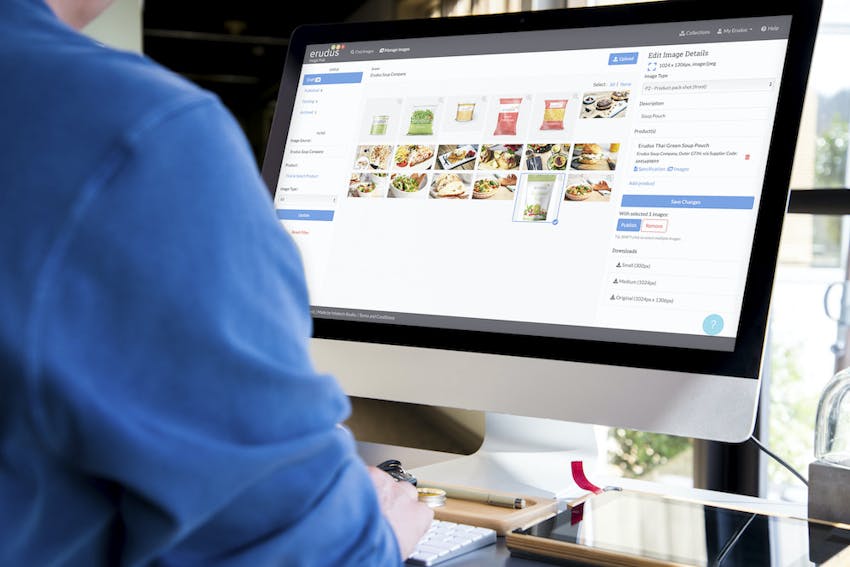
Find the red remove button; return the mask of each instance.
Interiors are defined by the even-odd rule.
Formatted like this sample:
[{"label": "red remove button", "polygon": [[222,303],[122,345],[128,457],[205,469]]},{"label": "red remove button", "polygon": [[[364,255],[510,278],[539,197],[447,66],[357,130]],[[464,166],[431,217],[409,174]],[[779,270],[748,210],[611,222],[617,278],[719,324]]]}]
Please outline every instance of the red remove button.
[{"label": "red remove button", "polygon": [[644,219],[641,228],[641,232],[646,232],[663,233],[667,232],[668,226],[668,219],[653,219]]}]

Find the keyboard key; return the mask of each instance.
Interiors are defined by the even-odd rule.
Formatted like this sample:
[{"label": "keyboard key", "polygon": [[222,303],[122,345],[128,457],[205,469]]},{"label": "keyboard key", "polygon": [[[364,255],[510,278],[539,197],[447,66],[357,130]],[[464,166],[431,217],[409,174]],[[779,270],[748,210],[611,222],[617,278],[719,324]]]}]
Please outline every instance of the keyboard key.
[{"label": "keyboard key", "polygon": [[416,549],[406,562],[411,565],[421,565],[429,567],[496,542],[496,532],[492,529],[438,520],[433,520],[429,530],[422,537]]}]

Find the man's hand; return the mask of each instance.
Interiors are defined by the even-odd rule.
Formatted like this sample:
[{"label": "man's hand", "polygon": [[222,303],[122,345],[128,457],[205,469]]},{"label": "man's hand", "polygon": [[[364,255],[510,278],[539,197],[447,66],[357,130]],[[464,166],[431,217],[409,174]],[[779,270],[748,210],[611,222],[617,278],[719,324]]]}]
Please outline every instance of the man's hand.
[{"label": "man's hand", "polygon": [[408,482],[399,482],[383,471],[374,467],[367,467],[377,492],[381,510],[393,529],[400,547],[403,561],[412,554],[419,540],[428,528],[433,517],[433,510],[426,505],[418,501],[418,494],[416,488]]}]

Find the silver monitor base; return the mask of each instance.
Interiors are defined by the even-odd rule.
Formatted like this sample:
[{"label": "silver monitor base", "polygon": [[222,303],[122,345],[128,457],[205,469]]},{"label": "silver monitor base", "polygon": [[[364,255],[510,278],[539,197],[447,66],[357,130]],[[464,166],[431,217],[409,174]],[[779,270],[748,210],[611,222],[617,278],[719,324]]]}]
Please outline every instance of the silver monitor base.
[{"label": "silver monitor base", "polygon": [[367,463],[374,464],[385,458],[397,458],[419,479],[421,487],[429,482],[461,485],[542,498],[571,498],[587,493],[573,483],[570,464],[574,460],[582,460],[590,480],[604,462],[604,454],[600,455],[600,445],[595,426],[538,418],[530,418],[488,413],[485,417],[485,436],[481,448],[472,455],[459,456],[433,452],[409,452],[387,447],[387,452],[383,452],[378,445],[361,444],[360,451]]}]

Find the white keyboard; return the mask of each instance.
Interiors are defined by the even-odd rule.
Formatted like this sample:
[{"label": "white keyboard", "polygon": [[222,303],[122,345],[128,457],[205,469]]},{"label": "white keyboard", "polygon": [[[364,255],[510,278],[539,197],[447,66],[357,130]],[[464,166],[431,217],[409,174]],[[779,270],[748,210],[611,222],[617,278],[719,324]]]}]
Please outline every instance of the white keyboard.
[{"label": "white keyboard", "polygon": [[494,529],[477,527],[469,525],[437,520],[435,519],[428,530],[420,540],[414,553],[406,560],[406,564],[415,565],[433,566],[455,557],[495,543],[497,535]]}]

